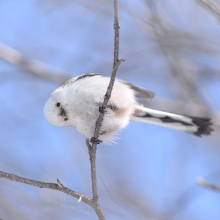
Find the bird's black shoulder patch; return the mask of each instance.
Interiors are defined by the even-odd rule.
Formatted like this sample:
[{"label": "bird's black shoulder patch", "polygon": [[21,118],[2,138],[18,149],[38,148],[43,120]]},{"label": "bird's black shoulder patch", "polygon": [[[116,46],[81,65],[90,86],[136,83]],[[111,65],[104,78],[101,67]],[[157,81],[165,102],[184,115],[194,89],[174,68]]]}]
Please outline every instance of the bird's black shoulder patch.
[{"label": "bird's black shoulder patch", "polygon": [[85,73],[87,74],[83,74],[78,77],[75,81],[75,82],[82,79],[89,77],[98,76],[96,75],[102,76],[99,74],[95,74]]},{"label": "bird's black shoulder patch", "polygon": [[77,81],[83,79],[84,78],[96,76],[98,75],[101,76],[103,75],[97,74],[85,73],[87,74],[83,74],[77,77],[75,77],[71,79],[70,79],[63,85],[61,86],[64,87],[69,87],[70,86]]}]

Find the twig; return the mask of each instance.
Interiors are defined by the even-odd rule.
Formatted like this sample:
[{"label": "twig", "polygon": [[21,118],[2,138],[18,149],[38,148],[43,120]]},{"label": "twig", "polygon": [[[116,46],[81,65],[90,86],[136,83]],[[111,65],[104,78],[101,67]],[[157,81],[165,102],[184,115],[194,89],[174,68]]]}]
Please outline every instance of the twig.
[{"label": "twig", "polygon": [[207,182],[202,178],[198,178],[197,180],[197,184],[198,184],[204,187],[218,191],[220,191],[220,186],[213,185]]},{"label": "twig", "polygon": [[89,138],[87,138],[86,141],[86,145],[87,145],[90,157],[91,167],[91,171],[92,185],[92,189],[93,197],[92,202],[93,206],[92,206],[98,216],[100,220],[106,220],[106,219],[102,210],[100,206],[98,192],[97,184],[96,167],[96,153],[97,147],[92,147],[89,142]]},{"label": "twig", "polygon": [[[92,206],[92,199],[74,191],[69,189],[65,187],[58,181],[59,182],[58,184],[54,183],[50,183],[38,181],[33,180],[25,178],[12,174],[11,174],[4,172],[0,171],[0,178],[5,178],[14,181],[24,183],[30,185],[36,186],[40,188],[46,188],[60,191],[65,193],[78,199],[81,197],[83,202],[91,206]],[[61,186],[63,187],[60,187]]]},{"label": "twig", "polygon": [[94,147],[97,145],[99,133],[104,116],[105,109],[110,98],[117,72],[118,68],[121,63],[125,61],[124,59],[118,60],[119,46],[119,28],[120,30],[119,21],[119,20],[118,1],[119,0],[114,0],[114,12],[115,10],[114,19],[115,38],[114,45],[114,60],[112,73],[109,85],[107,89],[107,91],[104,97],[104,101],[101,107],[102,111],[100,112],[99,117],[96,123],[96,126],[94,136],[92,140],[93,144],[92,147]]},{"label": "twig", "polygon": [[[60,191],[65,193],[78,199],[78,203],[81,201],[87,204],[93,208],[98,216],[100,220],[106,220],[106,219],[100,207],[99,202],[100,201],[97,201],[72,190],[63,186],[60,181],[61,180],[57,179],[57,184],[55,183],[50,183],[38,181],[33,180],[25,178],[12,174],[7,173],[2,171],[0,171],[0,178],[5,178],[14,181],[24,183],[30,185],[36,186],[40,188],[46,188]],[[93,150],[91,147],[90,145],[90,149]],[[91,158],[91,157],[92,153],[90,156],[90,160]],[[90,155],[90,150],[89,153]]]},{"label": "twig", "polygon": [[105,110],[108,102],[111,96],[112,91],[117,72],[119,66],[123,61],[124,63],[124,59],[119,60],[118,58],[119,50],[119,28],[120,30],[119,21],[119,9],[118,0],[114,0],[114,27],[115,31],[114,50],[114,60],[112,73],[109,85],[107,89],[107,91],[104,97],[104,101],[100,109],[101,109],[99,116],[96,122],[94,137],[91,138],[92,146],[89,143],[89,139],[86,140],[86,142],[89,152],[91,164],[91,172],[92,182],[93,200],[95,203],[97,207],[98,213],[96,210],[96,212],[99,217],[99,214],[103,214],[103,219],[105,219],[105,217],[100,207],[99,200],[97,184],[96,167],[96,156],[97,144],[101,142],[98,138],[99,137],[99,133],[102,123],[104,116]]}]

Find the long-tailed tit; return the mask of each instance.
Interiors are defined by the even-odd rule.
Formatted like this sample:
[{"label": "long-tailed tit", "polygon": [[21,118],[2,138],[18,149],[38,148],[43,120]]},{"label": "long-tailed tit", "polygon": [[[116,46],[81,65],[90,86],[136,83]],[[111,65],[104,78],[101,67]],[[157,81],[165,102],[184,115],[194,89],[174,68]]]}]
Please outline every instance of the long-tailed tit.
[{"label": "long-tailed tit", "polygon": [[[171,113],[146,108],[138,103],[135,98],[136,97],[152,100],[156,94],[152,92],[118,79],[116,79],[114,85],[110,100],[109,100],[100,131],[99,139],[103,141],[108,141],[121,129],[127,126],[130,121],[139,121],[164,126],[193,134],[197,136],[208,135],[214,130],[211,127],[212,123],[209,119]],[[96,122],[99,115],[99,107],[102,105],[107,88],[111,78],[96,74],[83,74],[68,81],[62,86],[58,88],[51,94],[44,107],[44,115],[49,123],[55,126],[68,126],[76,128],[80,132],[89,138],[93,137],[95,129]]]}]

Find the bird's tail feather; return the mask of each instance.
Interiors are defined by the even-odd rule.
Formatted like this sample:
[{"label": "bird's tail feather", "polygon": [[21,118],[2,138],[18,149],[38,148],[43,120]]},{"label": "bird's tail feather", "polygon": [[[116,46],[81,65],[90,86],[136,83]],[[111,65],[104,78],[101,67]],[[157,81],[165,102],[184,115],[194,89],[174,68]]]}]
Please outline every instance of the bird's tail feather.
[{"label": "bird's tail feather", "polygon": [[134,114],[131,120],[136,121],[140,121],[148,123],[155,124],[162,126],[171,128],[190,133],[200,137],[203,135],[210,135],[213,130],[212,125],[211,119],[207,118],[194,117],[192,116],[177,114],[160,111],[147,108],[146,108],[142,106],[136,106],[136,109]]}]

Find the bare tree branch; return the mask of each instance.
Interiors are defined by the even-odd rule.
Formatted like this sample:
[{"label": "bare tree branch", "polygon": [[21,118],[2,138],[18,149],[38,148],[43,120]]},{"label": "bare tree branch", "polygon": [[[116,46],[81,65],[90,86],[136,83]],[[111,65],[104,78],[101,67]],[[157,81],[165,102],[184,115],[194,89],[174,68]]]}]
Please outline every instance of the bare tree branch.
[{"label": "bare tree branch", "polygon": [[49,79],[58,83],[61,84],[65,83],[68,79],[69,79],[68,74],[60,72],[55,72],[50,70],[50,69],[47,65],[40,61],[36,60],[30,60],[24,57],[21,53],[14,49],[2,43],[0,43],[0,58],[1,58],[12,64],[20,66],[24,68],[27,72],[38,75],[45,78]]},{"label": "bare tree branch", "polygon": [[99,199],[97,183],[96,166],[96,153],[97,147],[92,147],[89,142],[89,138],[86,139],[86,144],[88,148],[90,157],[91,169],[92,186],[93,200],[92,198],[93,207],[98,216],[100,220],[104,220],[106,219],[104,214],[100,206]]},{"label": "bare tree branch", "polygon": [[104,101],[100,109],[100,112],[99,117],[96,123],[96,126],[94,136],[91,140],[93,143],[92,147],[96,147],[96,142],[99,142],[98,138],[99,134],[99,133],[104,116],[105,109],[110,98],[117,72],[118,68],[121,63],[125,61],[124,59],[118,60],[119,46],[119,28],[120,30],[119,21],[119,15],[118,4],[118,0],[114,0],[114,26],[115,32],[114,51],[114,60],[112,73],[109,85],[107,89],[107,91],[105,95]]},{"label": "bare tree branch", "polygon": [[93,199],[90,198],[63,186],[63,185],[57,177],[57,184],[55,183],[50,183],[38,181],[33,180],[25,178],[12,174],[7,173],[2,171],[0,171],[0,178],[5,178],[14,181],[24,183],[30,185],[36,186],[40,188],[46,188],[60,191],[78,199],[78,203],[81,201],[87,204],[93,208],[98,216],[100,220],[106,220],[106,219],[100,207],[100,205],[98,199],[97,183],[96,176],[96,156],[93,154],[97,151],[96,150],[94,151],[95,148],[92,148],[89,143],[89,139],[87,137],[86,142],[89,152],[91,164],[91,170],[93,174],[92,177],[93,198]]},{"label": "bare tree branch", "polygon": [[96,210],[96,212],[99,217],[99,213],[102,217],[102,219],[106,219],[100,207],[99,200],[98,190],[97,186],[96,165],[96,156],[97,144],[101,142],[98,138],[99,137],[99,133],[102,123],[104,116],[105,110],[108,102],[111,96],[112,91],[117,72],[119,66],[123,61],[124,63],[124,59],[119,60],[118,58],[119,48],[119,28],[120,30],[119,21],[119,9],[118,0],[114,0],[114,27],[115,31],[114,52],[114,60],[112,73],[109,85],[107,89],[107,91],[105,95],[104,101],[100,109],[100,113],[98,118],[96,122],[94,137],[91,138],[92,146],[90,146],[88,138],[86,142],[89,152],[91,164],[92,187],[93,193],[93,201],[96,205],[96,209],[94,209],[99,211],[97,212]]},{"label": "bare tree branch", "polygon": [[204,187],[218,191],[220,191],[220,186],[218,186],[211,184],[207,182],[202,178],[198,178],[197,180],[197,184],[198,184]]},{"label": "bare tree branch", "polygon": [[50,183],[38,181],[33,180],[25,178],[12,174],[11,174],[4,172],[0,171],[0,178],[5,178],[14,181],[24,183],[30,185],[36,186],[40,188],[46,188],[60,191],[72,196],[78,199],[81,197],[83,202],[91,206],[92,206],[92,199],[69,189],[63,186],[61,187],[60,183],[61,184],[59,180],[57,182],[59,183]]}]

